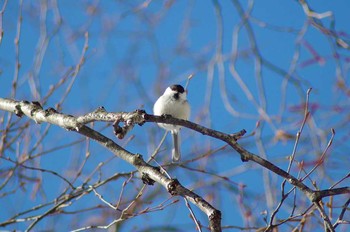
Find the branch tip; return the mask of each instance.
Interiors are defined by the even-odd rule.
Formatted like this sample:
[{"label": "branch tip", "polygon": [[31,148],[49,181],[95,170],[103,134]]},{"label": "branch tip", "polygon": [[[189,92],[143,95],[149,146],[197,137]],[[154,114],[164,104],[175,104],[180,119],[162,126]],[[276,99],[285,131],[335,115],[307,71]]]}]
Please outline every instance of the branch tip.
[{"label": "branch tip", "polygon": [[231,138],[232,136],[234,140],[237,141],[238,140],[246,134],[246,130],[244,129],[243,129],[242,130],[233,134],[231,134]]},{"label": "branch tip", "polygon": [[312,87],[310,87],[307,91],[307,95],[309,95],[312,90]]},{"label": "branch tip", "polygon": [[103,106],[99,106],[93,113],[105,113],[106,111],[104,107]]}]

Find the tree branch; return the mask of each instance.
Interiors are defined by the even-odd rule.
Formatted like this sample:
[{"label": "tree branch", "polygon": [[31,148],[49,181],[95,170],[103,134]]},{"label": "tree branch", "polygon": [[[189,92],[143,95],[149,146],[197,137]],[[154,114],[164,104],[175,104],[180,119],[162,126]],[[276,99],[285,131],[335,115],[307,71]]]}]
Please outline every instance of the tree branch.
[{"label": "tree branch", "polygon": [[[162,185],[172,195],[178,195],[185,198],[196,206],[208,216],[210,230],[217,232],[221,231],[221,212],[211,205],[200,196],[181,185],[177,179],[171,179],[162,173],[161,173],[159,168],[152,166],[145,162],[140,154],[133,154],[121,147],[112,140],[83,124],[86,123],[98,120],[105,121],[109,118],[114,121],[118,119],[128,122],[129,118],[135,120],[139,118],[135,117],[130,117],[130,115],[141,115],[137,113],[118,113],[114,114],[105,112],[102,107],[96,111],[81,117],[74,117],[70,115],[62,114],[51,108],[44,110],[39,103],[36,102],[18,101],[0,98],[0,109],[3,110],[14,113],[20,117],[24,115],[32,119],[37,123],[47,122],[61,127],[68,130],[72,130],[94,140],[112,152],[116,155],[134,166],[142,174],[143,180],[149,184],[153,184],[154,181]],[[31,228],[36,224],[38,220],[35,220],[31,226]],[[48,211],[44,216],[49,214],[54,211]]]},{"label": "tree branch", "polygon": [[[170,194],[183,196],[190,201],[205,213],[209,219],[209,224],[211,231],[221,231],[221,212],[213,207],[201,197],[181,185],[177,179],[171,179],[162,173],[159,168],[152,166],[145,162],[140,154],[133,154],[121,147],[112,140],[108,138],[96,131],[84,125],[84,124],[95,121],[115,122],[114,128],[117,136],[122,137],[136,124],[142,125],[146,122],[153,122],[180,125],[211,137],[216,138],[225,142],[238,152],[243,162],[252,161],[282,177],[305,194],[308,198],[320,212],[324,220],[329,231],[334,231],[332,224],[320,205],[322,198],[334,195],[345,194],[350,193],[350,188],[348,187],[323,190],[312,190],[300,180],[268,161],[250,152],[241,146],[237,141],[242,136],[246,133],[244,129],[236,133],[228,134],[201,126],[195,123],[188,121],[174,118],[168,115],[160,116],[149,115],[144,110],[138,110],[131,112],[109,113],[102,107],[92,112],[82,116],[75,117],[56,112],[54,109],[50,108],[43,110],[40,104],[36,102],[17,101],[13,100],[0,98],[0,109],[15,113],[18,116],[26,115],[37,123],[46,122],[57,125],[65,129],[74,131],[95,140],[119,157],[131,164],[142,174],[144,182],[148,184],[158,183],[167,189]],[[120,121],[124,123],[123,127],[119,126]]]}]

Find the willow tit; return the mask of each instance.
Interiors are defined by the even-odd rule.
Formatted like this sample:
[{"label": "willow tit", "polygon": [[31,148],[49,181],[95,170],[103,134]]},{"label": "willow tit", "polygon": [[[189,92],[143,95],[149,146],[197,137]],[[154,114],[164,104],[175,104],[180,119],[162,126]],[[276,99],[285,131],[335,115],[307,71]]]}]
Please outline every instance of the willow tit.
[{"label": "willow tit", "polygon": [[[153,108],[154,114],[159,116],[164,115],[170,115],[173,117],[181,119],[188,120],[190,115],[190,106],[188,102],[186,97],[187,93],[181,85],[172,85],[166,89],[163,95],[159,97],[155,103]],[[181,126],[169,124],[159,123],[158,125],[166,130],[171,131],[173,139],[173,144],[174,148],[172,150],[172,158],[173,162],[179,161],[181,156],[180,151],[180,133]]]}]

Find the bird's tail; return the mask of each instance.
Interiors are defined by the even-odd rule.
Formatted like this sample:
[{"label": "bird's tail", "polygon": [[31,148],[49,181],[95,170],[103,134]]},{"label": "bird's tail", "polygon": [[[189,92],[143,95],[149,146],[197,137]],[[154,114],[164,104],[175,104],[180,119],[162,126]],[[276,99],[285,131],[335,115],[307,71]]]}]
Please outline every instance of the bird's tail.
[{"label": "bird's tail", "polygon": [[180,135],[179,131],[172,131],[173,143],[172,156],[172,160],[173,162],[177,162],[179,161],[181,157],[180,148]]}]

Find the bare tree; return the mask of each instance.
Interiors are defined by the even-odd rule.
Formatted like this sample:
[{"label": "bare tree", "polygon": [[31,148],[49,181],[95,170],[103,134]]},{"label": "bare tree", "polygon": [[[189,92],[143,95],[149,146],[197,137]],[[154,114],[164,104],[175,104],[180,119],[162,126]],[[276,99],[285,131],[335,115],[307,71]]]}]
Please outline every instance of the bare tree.
[{"label": "bare tree", "polygon": [[[0,213],[0,227],[10,230],[60,230],[81,231],[95,229],[146,231],[188,230],[211,231],[233,230],[260,231],[345,231],[349,229],[350,178],[350,161],[347,154],[350,108],[348,78],[350,37],[343,27],[342,9],[350,3],[337,3],[337,9],[319,10],[305,1],[271,4],[266,13],[261,1],[151,1],[85,1],[63,2],[54,0],[40,1],[5,1],[0,5],[0,60],[1,64],[0,97],[0,201],[3,209]],[[187,81],[193,117],[188,121],[165,116],[154,116],[151,111],[152,105],[168,84]],[[160,122],[183,126],[183,161],[175,164],[170,160],[171,145],[163,131],[155,125]],[[293,17],[279,15],[294,14],[296,23],[289,22]]]}]

